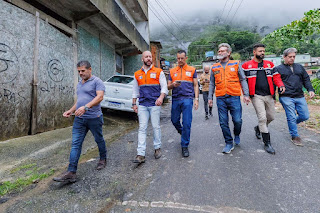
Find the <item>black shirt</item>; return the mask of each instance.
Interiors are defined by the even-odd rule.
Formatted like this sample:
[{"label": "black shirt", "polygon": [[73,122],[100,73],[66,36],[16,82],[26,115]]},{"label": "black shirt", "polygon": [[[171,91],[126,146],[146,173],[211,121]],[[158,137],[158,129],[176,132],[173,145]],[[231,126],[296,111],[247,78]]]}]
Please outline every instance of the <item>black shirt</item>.
[{"label": "black shirt", "polygon": [[255,94],[263,96],[271,95],[269,86],[265,70],[263,68],[263,62],[262,62],[258,64],[258,69],[256,79]]}]

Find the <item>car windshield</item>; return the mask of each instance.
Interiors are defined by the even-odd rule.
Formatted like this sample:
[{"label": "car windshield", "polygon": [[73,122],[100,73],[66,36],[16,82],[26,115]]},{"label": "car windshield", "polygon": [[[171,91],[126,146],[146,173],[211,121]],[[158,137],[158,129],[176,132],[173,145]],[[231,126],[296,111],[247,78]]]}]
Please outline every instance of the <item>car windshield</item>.
[{"label": "car windshield", "polygon": [[114,76],[110,78],[107,82],[119,83],[126,84],[127,84],[133,81],[133,78],[132,77],[122,76]]}]

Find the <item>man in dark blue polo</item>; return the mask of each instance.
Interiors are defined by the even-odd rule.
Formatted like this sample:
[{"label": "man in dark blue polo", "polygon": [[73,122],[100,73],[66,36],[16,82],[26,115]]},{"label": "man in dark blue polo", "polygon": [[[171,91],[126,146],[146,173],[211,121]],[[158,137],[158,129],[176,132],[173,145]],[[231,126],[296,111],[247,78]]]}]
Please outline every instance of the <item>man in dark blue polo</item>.
[{"label": "man in dark blue polo", "polygon": [[62,174],[61,176],[52,178],[54,181],[63,182],[76,182],[76,174],[78,162],[81,154],[82,144],[87,133],[90,129],[94,137],[99,149],[100,159],[96,168],[98,171],[106,167],[106,156],[107,152],[105,142],[102,131],[103,119],[100,103],[103,99],[105,87],[101,79],[93,75],[90,63],[87,61],[81,61],[76,65],[81,79],[77,86],[77,100],[71,109],[63,113],[63,117],[70,117],[74,113],[75,116],[72,133],[72,144],[69,162],[68,171]]}]

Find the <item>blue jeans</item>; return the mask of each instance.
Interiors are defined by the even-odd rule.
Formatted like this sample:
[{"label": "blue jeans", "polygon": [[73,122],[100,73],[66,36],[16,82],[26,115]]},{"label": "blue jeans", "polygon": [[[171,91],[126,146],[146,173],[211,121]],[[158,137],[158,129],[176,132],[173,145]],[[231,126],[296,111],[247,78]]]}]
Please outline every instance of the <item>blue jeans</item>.
[{"label": "blue jeans", "polygon": [[308,107],[306,101],[304,97],[300,98],[282,97],[280,97],[279,100],[285,110],[286,114],[289,131],[291,136],[294,137],[299,137],[297,126],[298,123],[305,121],[309,119],[309,114]]},{"label": "blue jeans", "polygon": [[158,149],[161,148],[161,137],[160,120],[160,116],[161,106],[154,106],[148,107],[140,105],[139,104],[138,111],[139,122],[138,141],[137,155],[145,156],[146,144],[146,139],[147,133],[146,131],[148,126],[149,118],[150,116],[151,118],[151,122],[153,129],[153,139],[154,149]]},{"label": "blue jeans", "polygon": [[[191,127],[192,119],[193,99],[184,99],[180,100],[174,100],[172,101],[171,120],[176,129],[180,134],[181,132],[181,146],[184,147],[188,147],[190,141]],[[182,114],[182,126],[181,123],[181,112]]]},{"label": "blue jeans", "polygon": [[73,125],[72,136],[72,145],[70,155],[68,171],[75,172],[77,171],[77,167],[79,159],[81,154],[82,146],[84,139],[89,129],[93,135],[98,146],[100,157],[101,160],[106,159],[107,152],[106,147],[105,141],[103,137],[102,129],[103,121],[103,116],[101,115],[100,117],[94,118],[88,119],[90,118],[83,118],[75,117]]},{"label": "blue jeans", "polygon": [[230,111],[230,112],[234,126],[234,134],[235,136],[239,136],[241,132],[242,120],[242,107],[241,103],[240,98],[239,96],[224,96],[222,97],[217,97],[217,105],[219,118],[220,126],[222,130],[226,145],[227,144],[231,144],[233,143],[233,139],[230,131],[229,124],[229,116],[228,112]]}]

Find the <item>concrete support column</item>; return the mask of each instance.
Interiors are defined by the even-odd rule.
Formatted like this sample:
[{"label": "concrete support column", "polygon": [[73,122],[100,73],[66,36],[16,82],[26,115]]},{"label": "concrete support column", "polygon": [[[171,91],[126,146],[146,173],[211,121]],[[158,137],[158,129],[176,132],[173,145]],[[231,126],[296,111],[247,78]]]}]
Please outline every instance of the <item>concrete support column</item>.
[{"label": "concrete support column", "polygon": [[33,72],[32,91],[32,96],[31,101],[32,99],[31,106],[31,133],[32,135],[37,133],[37,102],[38,104],[37,97],[38,76],[39,62],[39,53],[40,33],[40,22],[39,13],[40,12],[36,11],[36,20],[35,25],[36,23],[35,32],[34,50],[33,59],[33,64],[34,64],[33,68]]},{"label": "concrete support column", "polygon": [[[76,102],[77,98],[76,90],[78,82],[78,72],[77,68],[78,56],[78,38],[77,33],[76,33],[72,36],[73,40],[73,58],[74,68],[73,76],[74,92],[74,103]],[[77,32],[77,27],[75,23],[76,22],[72,22],[72,29],[76,32]]]}]

